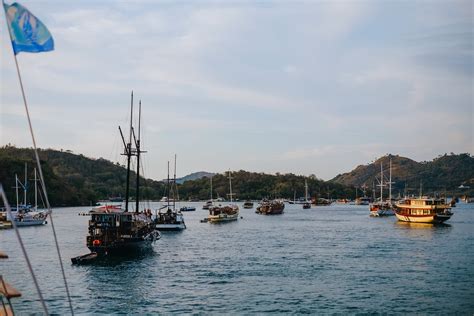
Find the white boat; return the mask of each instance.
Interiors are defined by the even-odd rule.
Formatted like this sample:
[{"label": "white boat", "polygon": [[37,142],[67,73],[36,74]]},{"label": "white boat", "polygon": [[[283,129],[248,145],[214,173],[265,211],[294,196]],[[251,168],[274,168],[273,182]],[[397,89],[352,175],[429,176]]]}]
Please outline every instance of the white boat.
[{"label": "white boat", "polygon": [[430,223],[434,224],[438,223],[442,223],[451,218],[453,214],[450,210],[451,206],[442,199],[420,197],[418,198],[412,198],[396,203],[396,210],[395,214],[398,220],[406,222],[425,223]]},{"label": "white boat", "polygon": [[389,199],[385,201],[383,199],[383,189],[386,184],[384,184],[383,166],[381,161],[381,167],[380,182],[378,186],[380,186],[380,197],[378,201],[375,201],[369,205],[370,215],[374,217],[387,216],[391,216],[395,215],[394,206],[392,202],[391,186],[393,182],[391,178],[391,158],[390,160],[390,174],[389,179],[387,182],[389,185]]},{"label": "white boat", "polygon": [[[16,203],[16,207],[12,208],[11,211],[12,218],[6,213],[6,220],[15,222],[16,226],[20,227],[29,226],[37,226],[46,224],[47,220],[48,212],[38,211],[37,196],[38,195],[37,188],[37,178],[36,167],[34,170],[35,179],[34,177],[35,185],[34,184],[35,191],[35,206],[27,205],[27,191],[28,185],[27,170],[27,166],[25,163],[25,179],[23,184],[19,179],[17,175],[15,175]],[[24,199],[23,204],[19,204],[19,194],[18,190],[20,187],[23,188],[24,194]]]},{"label": "white boat", "polygon": [[231,204],[223,206],[219,205],[220,206],[211,206],[209,209],[208,221],[212,223],[231,221],[238,220],[239,214],[239,207],[235,204],[233,204],[233,200],[232,185],[231,178],[232,180],[230,169],[229,172],[229,185],[230,191],[229,195]]},{"label": "white boat", "polygon": [[[169,167],[169,161],[168,164],[168,173],[167,190],[168,194],[167,201],[168,201],[167,205],[161,208],[156,215],[155,221],[157,229],[161,231],[177,231],[182,230],[187,228],[184,221],[184,217],[181,211],[177,211],[176,208],[175,196],[177,195],[176,178],[176,156],[175,154],[174,177],[172,189],[173,191],[173,196],[171,200],[169,196],[170,190]],[[169,201],[173,201],[171,207]],[[167,211],[163,211],[164,208]]]}]

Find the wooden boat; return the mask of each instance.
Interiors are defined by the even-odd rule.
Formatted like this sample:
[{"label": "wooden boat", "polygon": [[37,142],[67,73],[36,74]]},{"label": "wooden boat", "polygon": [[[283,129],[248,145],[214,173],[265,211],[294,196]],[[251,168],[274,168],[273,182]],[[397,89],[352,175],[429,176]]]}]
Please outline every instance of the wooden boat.
[{"label": "wooden boat", "polygon": [[231,204],[223,206],[219,205],[220,206],[210,206],[209,209],[208,222],[213,223],[231,221],[237,220],[239,216],[239,207],[233,203],[233,195],[232,190],[231,173],[229,170],[229,188],[230,192],[229,195]]},{"label": "wooden boat", "polygon": [[[160,238],[160,232],[155,228],[155,224],[150,209],[139,213],[140,163],[140,154],[143,152],[140,147],[140,132],[141,110],[141,103],[140,103],[138,123],[138,133],[137,138],[132,124],[133,120],[133,92],[132,95],[130,125],[130,133],[128,142],[127,144],[120,127],[119,128],[124,146],[124,154],[127,158],[127,168],[125,200],[125,209],[117,206],[103,206],[93,209],[88,213],[91,217],[88,227],[88,235],[86,239],[86,244],[90,251],[96,253],[100,256],[113,254],[124,255],[147,248],[151,247],[151,244]],[[136,184],[135,211],[129,210],[130,172],[131,157],[136,155]],[[134,142],[135,147],[132,144],[132,139]]]},{"label": "wooden boat", "polygon": [[279,200],[270,200],[272,201],[267,200],[263,200],[257,208],[256,211],[257,214],[266,215],[275,215],[282,214],[284,211],[285,206],[283,202]]},{"label": "wooden boat", "polygon": [[407,199],[395,204],[396,209],[395,214],[398,220],[407,222],[426,223],[442,223],[451,218],[453,214],[450,210],[450,205],[446,203],[444,199],[428,198],[421,197],[419,198],[413,198]]},{"label": "wooden boat", "polygon": [[243,207],[245,209],[252,209],[254,207],[254,203],[252,201],[248,200],[244,202]]}]

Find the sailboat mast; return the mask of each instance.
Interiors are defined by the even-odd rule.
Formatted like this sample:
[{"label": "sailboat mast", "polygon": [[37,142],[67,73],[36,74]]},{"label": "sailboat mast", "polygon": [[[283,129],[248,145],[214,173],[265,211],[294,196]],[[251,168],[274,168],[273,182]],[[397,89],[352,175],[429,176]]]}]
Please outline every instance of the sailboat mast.
[{"label": "sailboat mast", "polygon": [[176,180],[176,164],[177,156],[175,153],[174,162],[174,178],[173,182],[174,186],[173,195],[173,211],[175,210],[176,204],[177,187]]},{"label": "sailboat mast", "polygon": [[392,167],[391,160],[390,158],[389,165],[389,200],[391,204],[392,196]]},{"label": "sailboat mast", "polygon": [[309,201],[308,200],[307,195],[308,197],[308,190],[307,181],[305,178],[305,202]]},{"label": "sailboat mast", "polygon": [[133,111],[133,90],[131,94],[131,99],[130,126],[130,130],[129,141],[126,145],[125,151],[127,156],[127,166],[126,187],[126,194],[125,192],[126,197],[125,208],[125,212],[128,212],[129,192],[130,173],[130,169],[131,155],[132,155],[131,150],[132,127]]},{"label": "sailboat mast", "polygon": [[139,188],[140,168],[140,146],[141,126],[141,99],[139,102],[139,107],[138,128],[138,137],[136,141],[136,149],[137,161],[136,182],[136,203],[135,212],[138,213],[139,211]]},{"label": "sailboat mast", "polygon": [[169,207],[170,191],[170,185],[169,168],[169,164],[170,164],[168,160],[167,165],[167,207]]},{"label": "sailboat mast", "polygon": [[380,200],[382,203],[383,199],[383,165],[381,160],[381,175],[380,190]]},{"label": "sailboat mast", "polygon": [[15,181],[16,197],[16,210],[18,213],[19,209],[19,198],[18,187],[19,189],[18,182],[18,177],[16,173],[15,175]]},{"label": "sailboat mast", "polygon": [[27,164],[25,161],[25,180],[23,188],[24,188],[24,204],[26,207],[27,203],[27,185],[28,181],[27,176]]},{"label": "sailboat mast", "polygon": [[211,202],[213,202],[213,185],[212,178],[213,180],[213,175],[211,175],[210,182],[210,189],[211,193],[210,191]]},{"label": "sailboat mast", "polygon": [[232,179],[231,175],[231,171],[229,169],[229,181],[230,195],[229,193],[230,197],[230,201],[232,204],[233,200],[232,187],[232,184],[231,179]]},{"label": "sailboat mast", "polygon": [[37,200],[37,172],[35,167],[34,169],[34,175],[35,191],[35,211],[37,211],[37,205],[38,207]]}]

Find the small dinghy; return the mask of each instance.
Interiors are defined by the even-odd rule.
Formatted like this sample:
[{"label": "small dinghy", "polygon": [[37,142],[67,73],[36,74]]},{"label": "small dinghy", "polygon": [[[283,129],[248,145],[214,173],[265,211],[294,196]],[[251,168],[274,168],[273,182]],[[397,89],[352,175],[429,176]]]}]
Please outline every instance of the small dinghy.
[{"label": "small dinghy", "polygon": [[75,264],[81,265],[84,264],[88,264],[93,262],[97,259],[98,255],[96,252],[91,252],[91,253],[83,255],[77,257],[71,258],[72,263]]}]

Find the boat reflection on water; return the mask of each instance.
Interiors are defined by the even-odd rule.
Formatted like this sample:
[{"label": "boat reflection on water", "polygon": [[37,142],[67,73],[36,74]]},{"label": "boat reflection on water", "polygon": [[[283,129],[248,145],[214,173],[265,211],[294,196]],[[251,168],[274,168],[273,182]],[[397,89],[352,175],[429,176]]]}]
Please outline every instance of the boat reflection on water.
[{"label": "boat reflection on water", "polygon": [[409,222],[397,221],[396,220],[395,225],[401,228],[414,229],[425,229],[444,228],[450,228],[451,226],[450,224],[442,223],[427,223]]}]

